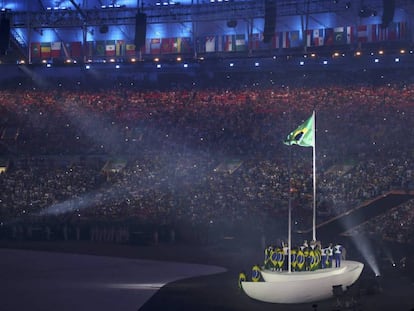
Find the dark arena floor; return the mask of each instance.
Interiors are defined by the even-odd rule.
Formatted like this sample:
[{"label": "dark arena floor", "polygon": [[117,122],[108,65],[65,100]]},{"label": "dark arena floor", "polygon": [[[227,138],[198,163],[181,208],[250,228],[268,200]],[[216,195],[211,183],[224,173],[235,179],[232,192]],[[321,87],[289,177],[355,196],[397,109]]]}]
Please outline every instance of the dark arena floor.
[{"label": "dark arena floor", "polygon": [[175,245],[141,246],[128,245],[96,244],[81,241],[49,242],[12,242],[0,241],[1,310],[7,311],[22,310],[101,310],[138,310],[142,311],[163,310],[256,310],[379,310],[414,311],[414,278],[413,269],[408,261],[406,267],[384,267],[381,272],[383,276],[376,278],[367,263],[359,280],[345,293],[329,300],[306,304],[269,304],[250,299],[238,287],[238,272],[248,269],[262,257],[260,250],[231,247],[202,247]]}]

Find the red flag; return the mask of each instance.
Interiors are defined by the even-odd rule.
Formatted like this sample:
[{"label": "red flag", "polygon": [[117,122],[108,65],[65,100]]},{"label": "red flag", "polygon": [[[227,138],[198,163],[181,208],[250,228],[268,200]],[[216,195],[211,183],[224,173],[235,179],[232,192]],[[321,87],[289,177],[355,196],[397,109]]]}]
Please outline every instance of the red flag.
[{"label": "red flag", "polygon": [[62,45],[60,41],[58,42],[52,42],[51,45],[51,57],[54,58],[60,58],[61,56],[61,45]]},{"label": "red flag", "polygon": [[80,41],[75,41],[77,42],[71,42],[71,52],[72,58],[80,58],[82,54],[82,45]]},{"label": "red flag", "polygon": [[165,54],[172,53],[173,47],[173,38],[163,38],[161,42],[161,53]]},{"label": "red flag", "polygon": [[364,43],[368,42],[368,36],[367,25],[359,25],[357,28],[357,38],[358,42]]},{"label": "red flag", "polygon": [[150,50],[151,54],[159,54],[161,49],[161,39],[159,38],[152,38],[150,44]]},{"label": "red flag", "polygon": [[105,55],[111,57],[115,56],[116,54],[116,49],[115,40],[108,40],[106,41],[105,50]]}]

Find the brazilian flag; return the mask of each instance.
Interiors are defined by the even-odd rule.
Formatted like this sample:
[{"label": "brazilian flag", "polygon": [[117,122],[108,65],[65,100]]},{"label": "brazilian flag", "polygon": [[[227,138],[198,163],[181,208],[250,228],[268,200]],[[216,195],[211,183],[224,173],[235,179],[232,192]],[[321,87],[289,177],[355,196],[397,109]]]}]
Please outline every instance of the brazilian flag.
[{"label": "brazilian flag", "polygon": [[315,132],[314,123],[314,112],[309,118],[296,129],[289,134],[284,142],[284,144],[289,145],[298,145],[304,147],[314,147],[314,130]]}]

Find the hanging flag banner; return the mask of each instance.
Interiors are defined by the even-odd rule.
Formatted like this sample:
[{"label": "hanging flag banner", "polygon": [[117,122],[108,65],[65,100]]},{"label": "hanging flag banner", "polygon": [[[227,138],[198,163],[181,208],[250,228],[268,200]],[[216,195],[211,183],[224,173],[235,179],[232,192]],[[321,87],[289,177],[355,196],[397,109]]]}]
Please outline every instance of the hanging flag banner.
[{"label": "hanging flag banner", "polygon": [[215,52],[216,38],[215,36],[209,36],[205,37],[205,52]]},{"label": "hanging flag banner", "polygon": [[41,58],[44,59],[49,59],[51,56],[51,46],[50,42],[42,42],[41,45]]},{"label": "hanging flag banner", "polygon": [[181,52],[184,53],[189,53],[193,51],[194,50],[191,38],[189,37],[184,37],[182,38],[181,39]]},{"label": "hanging flag banner", "polygon": [[107,40],[105,44],[105,55],[111,57],[116,55],[116,49],[115,40]]},{"label": "hanging flag banner", "polygon": [[58,42],[52,42],[51,45],[51,57],[54,58],[60,58],[61,56],[61,43],[60,41]]},{"label": "hanging flag banner", "polygon": [[314,30],[313,31],[313,46],[323,46],[324,42],[324,30],[322,29],[316,29]]},{"label": "hanging flag banner", "polygon": [[35,42],[31,43],[31,57],[37,59],[35,58],[40,58],[40,43],[38,42]]},{"label": "hanging flag banner", "polygon": [[125,52],[127,56],[135,56],[136,47],[134,43],[127,43],[125,48],[126,52]]},{"label": "hanging flag banner", "polygon": [[70,42],[70,51],[72,58],[79,59],[82,55],[82,43],[80,41]]},{"label": "hanging flag banner", "polygon": [[338,27],[334,28],[334,44],[337,45],[341,45],[346,44],[347,36],[344,27]]},{"label": "hanging flag banner", "polygon": [[125,41],[123,40],[116,40],[115,45],[115,55],[118,56],[124,56],[125,54]]},{"label": "hanging flag banner", "polygon": [[244,51],[246,50],[246,46],[245,35],[243,34],[237,34],[235,40],[235,47],[236,51]]},{"label": "hanging flag banner", "polygon": [[97,41],[96,40],[95,47],[95,55],[98,56],[105,56],[105,41],[101,40]]},{"label": "hanging flag banner", "polygon": [[161,39],[159,38],[154,38],[150,39],[150,53],[153,54],[160,54],[161,50]]},{"label": "hanging flag banner", "polygon": [[85,56],[89,59],[91,59],[93,57],[94,53],[94,43],[96,42],[92,41],[88,41],[84,44],[86,44],[85,52]]},{"label": "hanging flag banner", "polygon": [[290,38],[290,47],[293,48],[300,47],[301,45],[300,37],[299,33],[300,34],[299,30],[295,30],[297,31],[291,31],[289,36]]}]

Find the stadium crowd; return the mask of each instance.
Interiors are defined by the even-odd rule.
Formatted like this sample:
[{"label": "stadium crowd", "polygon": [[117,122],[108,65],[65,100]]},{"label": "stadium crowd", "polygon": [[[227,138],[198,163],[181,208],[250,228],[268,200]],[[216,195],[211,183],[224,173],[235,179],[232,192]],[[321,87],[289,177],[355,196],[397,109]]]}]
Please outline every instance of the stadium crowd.
[{"label": "stadium crowd", "polygon": [[[31,228],[41,225],[50,230],[49,223],[55,223],[63,238],[69,238],[64,224],[72,228],[72,237],[80,238],[79,227],[88,222],[88,238],[92,240],[124,241],[128,239],[127,227],[134,223],[175,228],[183,234],[197,234],[202,239],[211,226],[220,227],[223,231],[240,226],[260,231],[269,226],[285,227],[289,194],[292,198],[296,230],[311,226],[312,190],[312,148],[288,147],[282,143],[286,136],[316,110],[317,197],[319,222],[348,210],[367,200],[395,189],[409,191],[414,189],[413,171],[414,137],[410,133],[414,119],[414,83],[408,79],[379,84],[338,81],[324,84],[325,75],[319,79],[308,84],[296,83],[289,85],[262,81],[253,83],[225,84],[219,79],[214,87],[189,86],[160,89],[141,89],[127,84],[109,89],[11,88],[0,90],[1,136],[0,155],[7,164],[7,172],[0,174],[0,222],[11,230],[13,239],[27,234],[27,222]],[[414,218],[413,206],[413,201],[382,216],[358,230],[375,230],[394,240],[413,242],[404,236],[413,232],[409,227]],[[104,164],[119,158],[124,166],[116,168]]]}]

